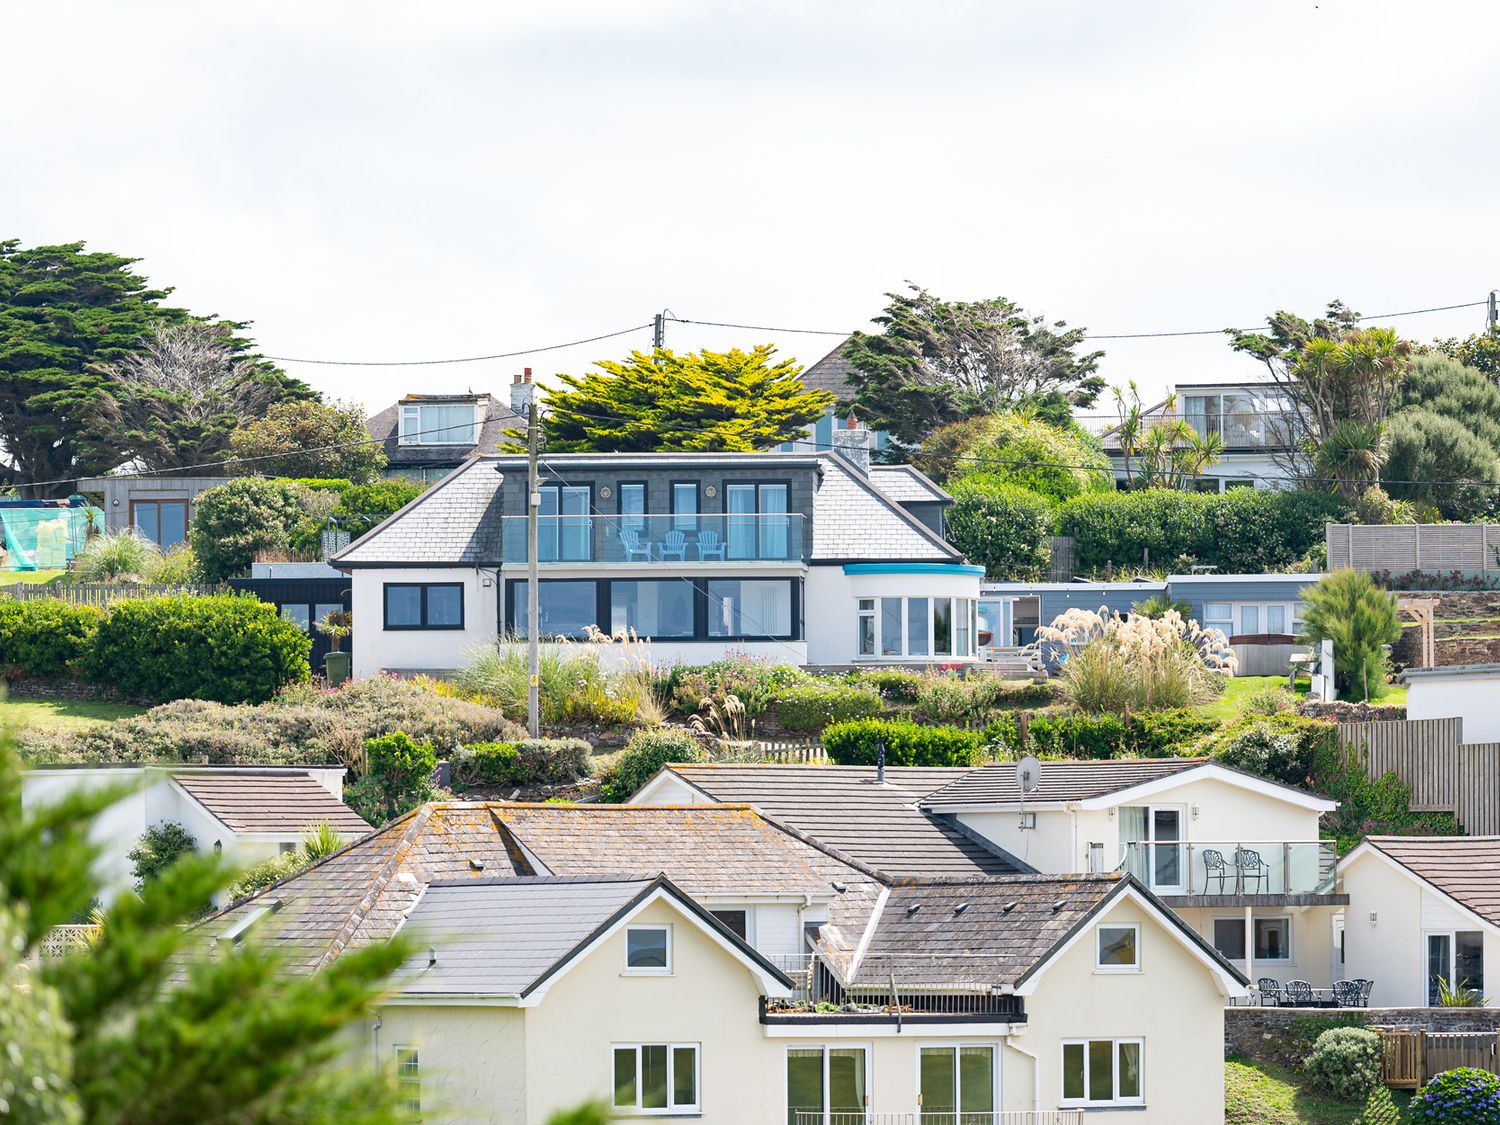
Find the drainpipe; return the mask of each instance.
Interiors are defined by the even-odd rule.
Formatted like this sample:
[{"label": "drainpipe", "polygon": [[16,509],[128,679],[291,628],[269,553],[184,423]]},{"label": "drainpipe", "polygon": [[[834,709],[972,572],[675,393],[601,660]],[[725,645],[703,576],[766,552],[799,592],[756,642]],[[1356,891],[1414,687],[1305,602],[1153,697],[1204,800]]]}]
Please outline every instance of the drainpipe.
[{"label": "drainpipe", "polygon": [[378,1034],[383,1024],[383,1018],[381,1013],[378,1009],[370,1028],[370,1034],[372,1065],[372,1069],[378,1073],[380,1066],[380,1059],[378,1043]]},{"label": "drainpipe", "polygon": [[1007,1036],[1004,1045],[1031,1060],[1032,1066],[1033,1106],[1033,1115],[1040,1118],[1040,1067],[1038,1055],[1015,1044],[1012,1036]]}]

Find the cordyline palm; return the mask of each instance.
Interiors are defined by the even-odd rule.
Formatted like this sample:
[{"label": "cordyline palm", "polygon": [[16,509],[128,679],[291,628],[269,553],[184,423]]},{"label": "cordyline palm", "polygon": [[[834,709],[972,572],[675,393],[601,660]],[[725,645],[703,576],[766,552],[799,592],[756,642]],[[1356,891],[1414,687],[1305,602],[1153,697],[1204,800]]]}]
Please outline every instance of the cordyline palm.
[{"label": "cordyline palm", "polygon": [[1384,428],[1380,426],[1349,421],[1339,421],[1316,449],[1315,474],[1325,480],[1333,482],[1340,495],[1349,500],[1357,499],[1368,487],[1379,482],[1380,469],[1384,461]]}]

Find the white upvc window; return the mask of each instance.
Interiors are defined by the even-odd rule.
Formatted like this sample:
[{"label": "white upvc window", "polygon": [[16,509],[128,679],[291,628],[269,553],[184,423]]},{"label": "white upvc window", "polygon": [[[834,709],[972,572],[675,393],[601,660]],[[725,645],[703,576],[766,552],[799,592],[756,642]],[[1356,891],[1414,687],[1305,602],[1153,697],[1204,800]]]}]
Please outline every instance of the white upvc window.
[{"label": "white upvc window", "polygon": [[624,971],[626,975],[663,976],[672,975],[672,927],[668,924],[633,925],[626,928],[626,962]]},{"label": "white upvc window", "polygon": [[398,1087],[398,1098],[401,1109],[415,1118],[421,1114],[421,1086],[419,1049],[415,1046],[405,1045],[395,1045],[396,1075]]},{"label": "white upvc window", "polygon": [[861,657],[904,658],[971,658],[976,655],[977,617],[977,599],[917,597],[856,598],[857,612],[856,654]]},{"label": "white upvc window", "polygon": [[699,1046],[695,1043],[617,1043],[612,1045],[612,1104],[614,1108],[644,1115],[697,1114],[701,1108]]},{"label": "white upvc window", "polygon": [[1141,971],[1140,952],[1140,925],[1136,923],[1104,923],[1096,928],[1096,969],[1101,972],[1134,973]]},{"label": "white upvc window", "polygon": [[427,403],[405,404],[400,407],[398,441],[399,445],[474,445],[478,439],[478,404],[461,403]]},{"label": "white upvc window", "polygon": [[1201,623],[1205,628],[1214,628],[1224,633],[1226,637],[1233,634],[1234,607],[1232,603],[1224,602],[1206,602],[1204,606],[1203,619]]},{"label": "white upvc window", "polygon": [[1144,1104],[1144,1088],[1142,1070],[1143,1040],[1139,1038],[1063,1040],[1062,1046],[1062,1088],[1060,1105],[1070,1107],[1126,1106]]}]

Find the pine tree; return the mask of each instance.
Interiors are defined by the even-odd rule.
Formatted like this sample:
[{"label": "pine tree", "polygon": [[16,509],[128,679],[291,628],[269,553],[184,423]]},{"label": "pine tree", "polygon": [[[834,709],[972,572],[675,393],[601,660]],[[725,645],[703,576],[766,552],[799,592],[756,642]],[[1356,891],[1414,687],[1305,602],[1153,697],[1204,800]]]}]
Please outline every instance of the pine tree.
[{"label": "pine tree", "polygon": [[626,362],[599,361],[595,373],[559,376],[564,388],[548,394],[542,421],[548,451],[695,452],[751,452],[799,438],[834,403],[831,394],[807,389],[800,380],[800,368],[792,361],[772,362],[773,346],[759,345],[746,352],[736,349],[726,353],[704,352],[680,355],[666,348],[647,354],[635,351]]},{"label": "pine tree", "polygon": [[[143,887],[139,895],[123,893],[102,916],[96,938],[87,950],[45,961],[35,971],[20,968],[51,928],[83,915],[100,890],[91,866],[99,850],[87,837],[89,822],[123,794],[120,790],[97,790],[22,813],[19,764],[9,743],[0,746],[0,932],[10,937],[0,954],[0,1033],[18,1048],[0,1052],[0,1097],[7,1097],[6,1121],[95,1125],[258,1125],[327,1122],[386,1125],[406,1120],[391,1075],[339,1065],[350,1041],[345,1030],[370,1017],[384,981],[410,952],[400,941],[351,949],[314,975],[289,973],[252,935],[227,949],[204,950],[201,935],[182,925],[230,876],[213,857],[186,856]],[[5,1091],[25,1092],[13,1101]]]}]

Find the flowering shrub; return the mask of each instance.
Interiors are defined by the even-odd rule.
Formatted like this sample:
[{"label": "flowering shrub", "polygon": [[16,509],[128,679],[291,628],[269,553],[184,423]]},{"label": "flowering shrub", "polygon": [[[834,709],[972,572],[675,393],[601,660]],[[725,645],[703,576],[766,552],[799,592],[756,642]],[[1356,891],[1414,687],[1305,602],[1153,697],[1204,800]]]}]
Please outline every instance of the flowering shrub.
[{"label": "flowering shrub", "polygon": [[785,689],[806,679],[800,669],[787,665],[774,665],[740,653],[704,666],[676,666],[669,673],[666,686],[673,710],[681,714],[695,714],[702,711],[705,703],[710,701],[721,706],[730,694],[737,698],[751,717],[761,714],[770,702]]},{"label": "flowering shrub", "polygon": [[1039,630],[1032,649],[1062,663],[1061,678],[1065,698],[1079,709],[1092,712],[1125,712],[1187,707],[1209,701],[1221,692],[1225,677],[1232,675],[1236,663],[1223,632],[1203,627],[1170,609],[1158,618],[1114,614],[1105,609],[1094,612],[1074,608],[1067,611]]},{"label": "flowering shrub", "polygon": [[1478,1069],[1465,1067],[1446,1071],[1436,1076],[1423,1087],[1409,1105],[1409,1120],[1414,1123],[1430,1123],[1436,1125],[1500,1125],[1500,1077]]},{"label": "flowering shrub", "polygon": [[1381,1082],[1384,1049],[1377,1033],[1362,1028],[1342,1027],[1323,1031],[1317,1038],[1304,1066],[1304,1072],[1316,1087],[1341,1098],[1352,1101],[1364,1100]]}]

